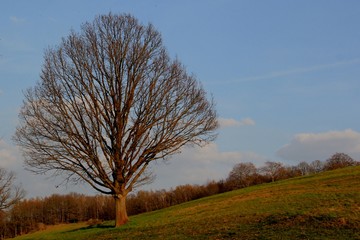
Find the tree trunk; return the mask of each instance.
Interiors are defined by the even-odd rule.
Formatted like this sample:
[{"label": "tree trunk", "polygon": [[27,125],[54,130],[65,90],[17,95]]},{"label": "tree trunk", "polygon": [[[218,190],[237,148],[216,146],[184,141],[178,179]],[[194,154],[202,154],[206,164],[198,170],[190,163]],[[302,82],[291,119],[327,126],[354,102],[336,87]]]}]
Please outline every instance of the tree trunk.
[{"label": "tree trunk", "polygon": [[116,210],[115,217],[115,227],[118,227],[128,222],[128,217],[126,207],[126,195],[119,195],[121,194],[114,196],[115,200],[115,212]]}]

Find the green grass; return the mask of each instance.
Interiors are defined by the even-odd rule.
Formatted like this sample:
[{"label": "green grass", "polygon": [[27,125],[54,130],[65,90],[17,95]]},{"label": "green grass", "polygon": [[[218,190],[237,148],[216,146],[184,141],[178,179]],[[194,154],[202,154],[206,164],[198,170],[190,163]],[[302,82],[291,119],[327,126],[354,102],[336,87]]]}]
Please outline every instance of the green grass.
[{"label": "green grass", "polygon": [[165,209],[131,217],[129,223],[122,227],[117,229],[112,228],[113,222],[108,222],[96,227],[88,227],[83,224],[62,226],[57,229],[52,229],[16,238],[16,240],[43,240],[63,239],[61,240],[90,239],[108,240],[113,239],[360,239],[360,167],[351,167],[314,175],[291,179],[247,188],[193,201]]}]

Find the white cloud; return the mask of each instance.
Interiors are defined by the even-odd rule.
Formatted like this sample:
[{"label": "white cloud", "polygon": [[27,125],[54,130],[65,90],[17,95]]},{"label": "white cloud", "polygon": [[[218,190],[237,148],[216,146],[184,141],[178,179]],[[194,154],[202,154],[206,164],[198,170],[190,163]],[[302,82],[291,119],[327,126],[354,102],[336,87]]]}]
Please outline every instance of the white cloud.
[{"label": "white cloud", "polygon": [[247,161],[255,160],[259,160],[259,156],[254,153],[247,153],[235,151],[231,151],[223,152],[219,150],[217,144],[212,142],[202,147],[189,147],[185,148],[183,152],[178,156],[176,157],[186,161],[186,159],[191,159],[192,162],[201,164],[214,163],[228,163],[231,165],[237,162],[246,160]]},{"label": "white cloud", "polygon": [[[221,151],[218,147],[216,143],[213,142],[203,147],[185,147],[181,153],[172,157],[168,162],[164,162],[160,161],[152,163],[151,166],[154,171],[156,178],[152,184],[144,186],[143,189],[147,190],[154,189],[152,190],[167,189],[180,185],[187,184],[205,184],[207,181],[225,179],[235,164],[241,162],[253,162],[256,166],[260,166],[269,159],[254,152],[225,151]],[[75,186],[65,186],[55,187],[62,182],[61,176],[54,179],[47,175],[36,175],[23,169],[23,158],[18,148],[9,144],[5,140],[0,140],[0,166],[16,172],[18,182],[21,183],[27,194],[27,198],[39,196],[48,196],[54,193],[65,194],[71,192],[78,192],[88,194],[96,194],[96,191],[92,190],[86,183]]]},{"label": "white cloud", "polygon": [[17,162],[17,158],[18,152],[17,152],[15,147],[10,146],[6,141],[1,139],[0,142],[0,167],[7,168],[13,165]]},{"label": "white cloud", "polygon": [[321,160],[325,160],[335,153],[338,152],[342,152],[348,154],[355,159],[360,159],[360,133],[350,129],[342,131],[332,131],[321,133],[303,133],[295,135],[291,142],[287,144],[281,148],[277,151],[277,155],[285,159],[293,162],[306,161]]},{"label": "white cloud", "polygon": [[302,74],[305,73],[317,71],[325,69],[337,67],[345,65],[356,64],[354,63],[359,63],[360,59],[352,59],[354,60],[346,61],[342,61],[329,64],[325,64],[312,66],[301,68],[296,68],[288,70],[274,72],[264,75],[251,77],[243,79],[241,80],[244,81],[248,81],[261,80],[274,78],[287,76],[290,75]]},{"label": "white cloud", "polygon": [[60,177],[55,179],[50,176],[52,175],[37,175],[29,171],[26,171],[23,166],[23,158],[18,147],[8,144],[4,139],[0,139],[0,167],[5,168],[6,170],[15,172],[16,176],[16,183],[21,184],[24,189],[27,193],[26,196],[27,198],[47,196],[55,193],[60,194],[64,194],[68,193],[73,192],[83,193],[93,195],[98,193],[89,186],[85,184],[80,184],[76,186],[70,185],[63,185],[56,187],[64,180]]},{"label": "white cloud", "polygon": [[314,66],[302,67],[295,68],[284,70],[282,70],[266,73],[262,75],[251,76],[229,81],[222,81],[221,84],[228,84],[241,82],[258,81],[267,80],[276,78],[302,74],[307,73],[319,71],[332,68],[335,68],[348,65],[358,64],[360,63],[360,59],[359,58],[355,58],[355,59],[340,61],[332,63],[315,65]]},{"label": "white cloud", "polygon": [[218,120],[221,128],[229,127],[233,127],[246,126],[246,125],[251,126],[255,125],[255,121],[253,119],[249,118],[245,118],[239,121],[232,118],[219,118]]},{"label": "white cloud", "polygon": [[150,185],[144,187],[144,189],[166,189],[180,185],[187,184],[204,184],[210,180],[218,180],[226,178],[235,164],[241,162],[251,162],[260,167],[267,159],[259,154],[252,152],[246,152],[230,151],[224,152],[220,151],[215,143],[210,143],[202,148],[198,147],[190,148],[185,148],[181,154],[173,156],[167,163],[159,162],[153,164],[152,167],[156,176],[155,181]]}]

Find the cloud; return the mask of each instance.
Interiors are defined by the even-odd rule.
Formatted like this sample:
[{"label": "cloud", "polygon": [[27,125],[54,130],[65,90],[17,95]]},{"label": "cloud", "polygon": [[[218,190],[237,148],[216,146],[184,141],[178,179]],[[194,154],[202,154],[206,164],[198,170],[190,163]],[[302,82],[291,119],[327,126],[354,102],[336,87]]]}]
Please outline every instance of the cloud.
[{"label": "cloud", "polygon": [[236,80],[228,81],[224,82],[224,81],[220,82],[223,83],[221,84],[228,83],[247,82],[252,81],[266,80],[276,78],[288,76],[293,75],[303,74],[305,73],[314,72],[326,69],[332,68],[349,65],[356,64],[360,63],[360,58],[356,58],[356,59],[342,61],[334,62],[336,63],[323,64],[306,67],[295,68],[286,70],[281,70],[268,73],[262,75],[252,76],[241,78]]},{"label": "cloud", "polygon": [[[207,181],[225,179],[235,164],[241,162],[252,162],[259,167],[268,159],[254,152],[226,151],[221,151],[216,143],[213,142],[203,147],[185,147],[182,152],[174,156],[166,162],[162,161],[152,162],[150,166],[156,176],[155,180],[152,184],[142,187],[143,190],[150,190],[169,189],[176,186],[186,184],[206,184]],[[39,196],[48,196],[55,193],[64,194],[72,192],[76,192],[88,194],[96,194],[97,192],[92,189],[86,184],[72,185],[56,187],[63,180],[61,177],[53,178],[49,175],[36,175],[31,172],[24,170],[23,165],[23,158],[18,148],[9,144],[5,140],[0,140],[0,166],[16,172],[18,182],[21,183],[27,194],[27,198]]]},{"label": "cloud", "polygon": [[15,16],[11,16],[10,19],[11,22],[17,24],[24,23],[25,21],[25,19],[19,18]]},{"label": "cloud", "polygon": [[157,177],[151,185],[144,186],[144,189],[169,189],[170,187],[174,187],[185,184],[205,184],[207,181],[225,179],[235,164],[241,162],[253,162],[255,165],[260,166],[269,159],[254,152],[225,151],[220,151],[215,143],[211,143],[201,148],[199,147],[187,148],[180,154],[175,156],[166,163],[160,161],[153,164],[152,168]]},{"label": "cloud", "polygon": [[6,170],[15,172],[16,176],[16,184],[20,184],[24,189],[27,193],[25,198],[39,197],[48,196],[52,194],[64,194],[72,192],[75,192],[93,195],[98,193],[89,186],[85,184],[80,184],[75,186],[71,185],[63,185],[56,187],[64,180],[60,177],[56,178],[52,178],[51,175],[37,175],[29,171],[26,171],[23,166],[23,158],[20,149],[7,143],[4,139],[0,139],[0,167],[6,169]]},{"label": "cloud", "polygon": [[328,159],[332,155],[337,152],[342,152],[348,154],[355,159],[360,159],[360,133],[355,131],[351,129],[340,131],[332,131],[321,133],[303,133],[295,135],[291,142],[287,144],[281,148],[277,151],[277,155],[282,158],[294,162],[320,160],[324,160]]},{"label": "cloud", "polygon": [[[206,184],[207,181],[225,179],[235,164],[241,162],[252,162],[259,167],[269,159],[254,152],[226,151],[221,151],[216,143],[213,142],[203,147],[185,147],[182,152],[174,156],[166,162],[162,161],[152,162],[150,166],[156,176],[155,180],[152,184],[144,186],[142,189],[147,190],[156,190],[173,188],[179,185],[190,184]],[[26,197],[29,198],[39,196],[48,196],[55,193],[64,194],[72,192],[77,192],[92,195],[98,193],[86,184],[72,185],[55,187],[64,180],[60,177],[53,178],[49,175],[36,175],[31,172],[24,170],[23,163],[23,158],[18,148],[9,144],[4,140],[0,140],[0,166],[15,172],[17,177],[18,183],[21,184],[27,193]]]},{"label": "cloud", "polygon": [[0,142],[0,167],[7,168],[14,165],[17,161],[18,153],[16,150],[16,148],[9,145],[6,141],[1,139]]},{"label": "cloud", "polygon": [[229,119],[224,118],[220,118],[218,120],[221,128],[229,127],[233,127],[246,126],[246,125],[251,126],[255,125],[255,121],[253,119],[249,118],[245,118],[239,121],[232,118],[227,118]]},{"label": "cloud", "polygon": [[224,163],[232,165],[234,163],[241,161],[246,161],[259,160],[259,156],[256,154],[251,152],[227,151],[223,152],[219,150],[217,144],[212,142],[202,147],[188,147],[184,149],[184,150],[178,158],[188,161],[184,159],[190,159],[192,162],[200,164],[215,163]]}]

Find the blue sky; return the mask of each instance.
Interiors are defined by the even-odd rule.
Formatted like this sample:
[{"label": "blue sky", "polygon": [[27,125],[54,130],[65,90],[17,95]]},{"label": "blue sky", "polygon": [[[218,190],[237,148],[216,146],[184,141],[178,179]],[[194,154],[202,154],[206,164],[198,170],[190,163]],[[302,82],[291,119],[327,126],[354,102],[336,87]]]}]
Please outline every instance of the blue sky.
[{"label": "blue sky", "polygon": [[355,159],[360,159],[360,51],[360,0],[318,0],[314,1],[264,0],[173,0],[139,0],[135,1],[115,0],[31,0],[2,0],[0,16],[0,166],[14,171],[30,197],[75,191],[94,193],[85,186],[63,186],[55,188],[62,179],[50,179],[46,176],[35,176],[23,169],[22,156],[11,140],[17,123],[18,112],[23,100],[23,91],[32,86],[38,81],[45,48],[56,46],[72,29],[78,31],[82,23],[93,20],[96,15],[109,13],[130,13],[146,24],[150,22],[161,32],[166,47],[173,58],[177,57],[203,84],[206,90],[214,96],[217,105],[221,126],[217,140],[203,149],[187,148],[180,154],[175,156],[166,164],[159,162],[152,166],[158,178],[144,189],[170,188],[180,184],[193,183],[202,184],[209,180],[225,178],[235,163],[251,161],[260,166],[266,161],[279,161],[293,166],[301,161],[325,160],[336,152],[345,152]]}]

